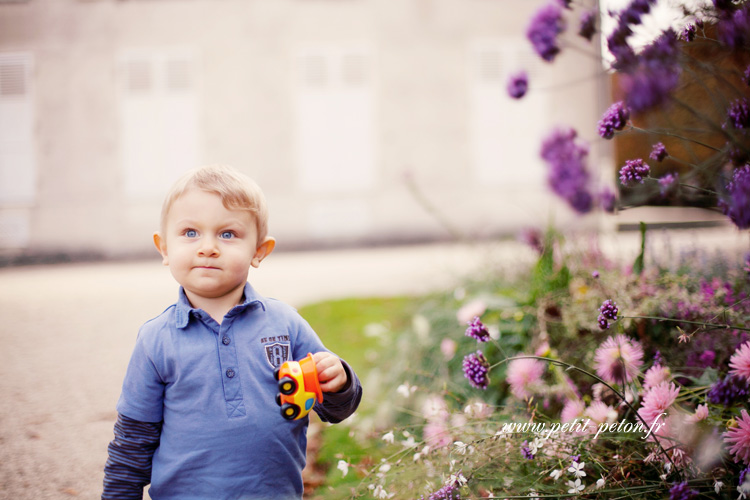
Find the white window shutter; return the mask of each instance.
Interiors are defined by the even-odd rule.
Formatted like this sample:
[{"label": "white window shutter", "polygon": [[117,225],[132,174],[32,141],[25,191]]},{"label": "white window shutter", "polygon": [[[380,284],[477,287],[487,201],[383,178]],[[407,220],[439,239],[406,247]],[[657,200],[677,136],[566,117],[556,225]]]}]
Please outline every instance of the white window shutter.
[{"label": "white window shutter", "polygon": [[120,61],[121,74],[120,79],[121,153],[124,177],[124,191],[132,198],[151,198],[161,196],[165,190],[182,172],[197,165],[199,153],[197,97],[193,57],[189,51],[136,51],[124,54]]},{"label": "white window shutter", "polygon": [[33,59],[30,53],[0,53],[0,206],[27,205],[35,202],[36,190],[36,170],[33,145],[34,113],[34,105],[32,89],[32,71]]},{"label": "white window shutter", "polygon": [[369,189],[375,182],[374,112],[372,81],[372,56],[369,50],[356,46],[321,46],[302,49],[296,59],[299,78],[296,99],[296,121],[297,159],[299,167],[299,183],[304,190],[316,192],[340,192]]},{"label": "white window shutter", "polygon": [[539,156],[541,133],[546,132],[549,100],[544,93],[532,90],[520,100],[511,99],[507,91],[507,84],[510,77],[522,70],[526,71],[532,86],[539,81],[537,77],[542,69],[538,60],[530,50],[524,40],[494,40],[475,43],[469,50],[472,146],[475,175],[478,181],[495,185],[538,186],[544,182],[544,166]]}]

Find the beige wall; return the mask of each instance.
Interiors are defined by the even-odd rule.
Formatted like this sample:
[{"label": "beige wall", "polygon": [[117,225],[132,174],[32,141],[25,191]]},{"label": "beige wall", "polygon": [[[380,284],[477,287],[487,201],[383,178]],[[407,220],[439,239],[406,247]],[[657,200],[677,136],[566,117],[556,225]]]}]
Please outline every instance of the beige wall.
[{"label": "beige wall", "polygon": [[[122,108],[118,91],[121,55],[126,51],[188,49],[193,54],[198,132],[197,163],[229,163],[252,175],[265,189],[271,208],[271,231],[279,240],[279,247],[422,240],[448,237],[449,233],[416,200],[407,187],[404,177],[408,171],[424,196],[456,227],[470,235],[510,234],[527,225],[564,224],[574,216],[549,195],[544,182],[513,183],[514,174],[528,168],[513,147],[504,153],[508,182],[485,182],[476,172],[472,146],[472,47],[484,41],[522,40],[528,20],[541,1],[519,0],[30,0],[24,3],[0,4],[0,53],[31,53],[34,127],[35,200],[31,203],[0,203],[0,219],[28,221],[28,238],[22,249],[0,230],[0,255],[19,253],[89,252],[112,257],[150,252],[150,233],[156,228],[161,195],[168,185],[156,186],[152,195],[136,199],[124,190]],[[369,60],[374,179],[366,188],[333,192],[307,190],[299,181],[295,56],[306,46],[366,46]],[[555,64],[543,84],[548,103],[540,120],[576,126],[581,136],[592,141],[591,169],[602,168],[595,126],[603,105],[595,60],[567,50]],[[508,144],[523,143],[523,137],[544,131],[515,128],[506,139]],[[521,100],[514,112],[523,113]]]}]

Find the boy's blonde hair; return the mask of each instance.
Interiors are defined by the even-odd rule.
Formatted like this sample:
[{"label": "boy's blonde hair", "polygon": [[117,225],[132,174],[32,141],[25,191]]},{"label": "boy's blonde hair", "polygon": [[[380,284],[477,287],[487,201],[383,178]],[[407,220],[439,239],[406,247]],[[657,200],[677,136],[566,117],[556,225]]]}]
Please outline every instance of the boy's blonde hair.
[{"label": "boy's blonde hair", "polygon": [[225,165],[208,165],[189,170],[176,182],[168,193],[162,206],[160,227],[161,233],[165,235],[167,217],[174,202],[189,189],[193,187],[219,195],[225,208],[232,210],[245,210],[251,212],[256,222],[259,244],[267,237],[268,229],[268,210],[265,197],[261,189],[252,179],[233,168]]}]

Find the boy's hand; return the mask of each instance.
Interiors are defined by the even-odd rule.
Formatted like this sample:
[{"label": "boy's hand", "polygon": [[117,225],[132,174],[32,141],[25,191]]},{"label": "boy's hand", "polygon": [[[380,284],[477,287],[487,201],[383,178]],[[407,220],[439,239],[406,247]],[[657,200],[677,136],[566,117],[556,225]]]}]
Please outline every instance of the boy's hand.
[{"label": "boy's hand", "polygon": [[315,363],[322,392],[337,392],[344,388],[347,382],[347,375],[339,358],[328,352],[320,352],[312,354]]}]

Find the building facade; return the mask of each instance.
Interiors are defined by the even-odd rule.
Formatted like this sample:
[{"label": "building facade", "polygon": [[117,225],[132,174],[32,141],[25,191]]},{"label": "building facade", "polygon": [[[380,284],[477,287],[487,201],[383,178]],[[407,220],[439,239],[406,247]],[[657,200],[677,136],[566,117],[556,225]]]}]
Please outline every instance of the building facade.
[{"label": "building facade", "polygon": [[[229,163],[253,177],[266,190],[271,212],[270,229],[282,248],[423,241],[461,236],[486,237],[513,233],[524,227],[566,223],[576,216],[549,194],[538,153],[541,138],[557,125],[571,125],[593,146],[589,164],[595,172],[611,171],[596,132],[596,121],[607,102],[604,75],[596,58],[577,50],[564,50],[552,66],[534,56],[524,34],[530,18],[543,1],[515,0],[0,0],[0,256],[71,254],[111,257],[141,255],[151,251],[151,234],[157,227],[162,196],[183,170],[206,163]],[[532,88],[524,100],[510,100],[505,89],[509,75],[523,68],[528,71]]]}]

